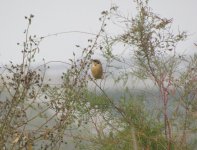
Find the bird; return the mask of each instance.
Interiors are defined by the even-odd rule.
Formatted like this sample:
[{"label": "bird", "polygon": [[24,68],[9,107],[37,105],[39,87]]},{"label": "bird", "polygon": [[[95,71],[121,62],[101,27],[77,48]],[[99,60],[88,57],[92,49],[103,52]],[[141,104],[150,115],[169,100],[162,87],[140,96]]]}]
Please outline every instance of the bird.
[{"label": "bird", "polygon": [[90,60],[92,61],[91,69],[92,75],[94,78],[95,79],[102,79],[103,75],[103,70],[102,65],[100,61],[101,60],[95,59]]}]

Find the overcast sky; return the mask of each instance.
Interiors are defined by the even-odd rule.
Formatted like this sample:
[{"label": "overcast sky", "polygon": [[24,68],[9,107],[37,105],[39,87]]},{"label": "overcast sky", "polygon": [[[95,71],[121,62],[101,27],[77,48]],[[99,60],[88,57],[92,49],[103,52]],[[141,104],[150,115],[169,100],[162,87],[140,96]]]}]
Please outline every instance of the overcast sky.
[{"label": "overcast sky", "polygon": [[[1,21],[0,26],[0,64],[5,63],[9,60],[19,62],[21,56],[20,53],[20,49],[16,43],[23,41],[24,36],[23,32],[26,26],[24,16],[29,16],[29,14],[35,14],[30,32],[39,36],[55,33],[75,30],[96,33],[99,29],[99,23],[98,19],[100,16],[100,12],[104,10],[108,10],[112,4],[116,3],[124,14],[128,14],[135,10],[132,1],[133,0],[0,0],[0,17]],[[174,19],[174,25],[181,30],[187,30],[191,35],[183,47],[183,51],[187,49],[193,52],[197,50],[192,44],[197,41],[197,0],[150,0],[150,5],[155,12],[161,16]],[[59,36],[49,38],[43,41],[40,46],[41,50],[39,55],[37,58],[38,61],[44,58],[48,61],[53,60],[58,60],[65,61],[72,56],[72,52],[76,50],[75,45],[79,44],[86,47],[87,36],[76,33],[66,34]]]}]

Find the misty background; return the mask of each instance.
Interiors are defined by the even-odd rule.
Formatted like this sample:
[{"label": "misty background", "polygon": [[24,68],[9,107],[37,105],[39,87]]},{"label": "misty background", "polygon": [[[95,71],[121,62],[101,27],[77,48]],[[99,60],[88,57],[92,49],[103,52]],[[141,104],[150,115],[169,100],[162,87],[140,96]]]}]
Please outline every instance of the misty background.
[{"label": "misty background", "polygon": [[[132,0],[126,0],[122,1],[114,0],[85,0],[81,1],[77,0],[41,0],[19,0],[15,1],[9,0],[0,0],[0,17],[1,21],[0,28],[0,63],[3,64],[8,63],[10,60],[14,62],[20,62],[21,55],[20,48],[17,44],[23,41],[25,36],[23,33],[27,25],[24,16],[28,16],[31,14],[35,15],[31,26],[30,33],[39,36],[44,36],[61,32],[74,31],[79,31],[97,34],[100,28],[100,24],[99,20],[100,14],[103,10],[109,10],[111,6],[116,5],[119,7],[119,11],[126,16],[130,16],[131,17],[135,15],[135,6]],[[197,42],[197,20],[194,18],[197,14],[197,0],[192,0],[188,1],[182,0],[163,0],[159,1],[155,0],[150,0],[150,7],[158,14],[163,17],[169,18],[173,18],[173,29],[183,31],[181,30],[187,31],[190,35],[185,43],[181,44],[180,52],[185,52],[187,49],[191,54],[196,50],[193,43]],[[68,33],[57,36],[50,37],[43,40],[40,46],[40,53],[36,57],[36,62],[41,63],[43,58],[47,61],[66,61],[70,58],[72,58],[72,53],[80,54],[81,52],[74,45],[87,46],[87,39],[93,37],[91,35],[76,33]],[[118,33],[117,28],[112,28],[111,33],[115,32]],[[99,52],[94,56],[99,59]]]}]

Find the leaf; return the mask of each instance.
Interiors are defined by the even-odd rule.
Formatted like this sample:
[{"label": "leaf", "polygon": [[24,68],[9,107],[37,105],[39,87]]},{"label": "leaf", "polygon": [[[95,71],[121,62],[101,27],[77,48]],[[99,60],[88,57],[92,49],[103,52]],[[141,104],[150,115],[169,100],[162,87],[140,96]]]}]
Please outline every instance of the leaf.
[{"label": "leaf", "polygon": [[33,148],[32,147],[32,143],[30,141],[26,144],[28,145],[27,150],[32,150]]},{"label": "leaf", "polygon": [[12,143],[15,144],[19,141],[20,137],[20,135],[17,135],[15,139]]}]

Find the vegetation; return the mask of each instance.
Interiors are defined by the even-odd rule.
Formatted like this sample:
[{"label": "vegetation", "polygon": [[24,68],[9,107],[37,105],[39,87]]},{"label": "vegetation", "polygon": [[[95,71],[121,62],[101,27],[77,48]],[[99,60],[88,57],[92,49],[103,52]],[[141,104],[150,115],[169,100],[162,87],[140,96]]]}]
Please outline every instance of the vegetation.
[{"label": "vegetation", "polygon": [[[121,149],[128,150],[137,150],[139,149],[150,150],[196,149],[196,120],[197,88],[197,55],[189,56],[184,56],[177,52],[177,45],[188,37],[186,32],[175,32],[171,30],[172,19],[163,18],[155,14],[148,5],[148,0],[135,0],[137,13],[135,17],[128,18],[119,13],[117,6],[113,6],[109,11],[103,11],[100,18],[101,24],[100,30],[93,39],[88,39],[89,44],[81,52],[82,58],[76,58],[75,52],[69,62],[61,62],[68,65],[68,69],[61,75],[62,82],[59,86],[50,84],[50,79],[46,79],[46,70],[50,69],[50,64],[55,62],[43,62],[43,65],[35,66],[35,59],[40,50],[38,45],[49,36],[41,37],[29,34],[29,30],[34,16],[25,17],[28,23],[25,32],[25,39],[23,43],[18,43],[22,53],[22,60],[20,64],[15,64],[10,61],[10,64],[2,67],[1,79],[0,124],[0,147],[3,149],[25,149],[29,150],[34,149],[86,149],[117,150]],[[101,59],[106,63],[104,80],[93,80],[89,73],[89,69],[91,65],[91,60],[98,50],[101,54]],[[115,35],[110,35],[108,31],[112,25],[121,25],[122,32]],[[151,91],[144,88],[140,91],[138,88],[131,85],[131,80],[135,80],[143,87],[148,87]],[[118,55],[114,52],[116,48],[125,50],[129,57]],[[111,89],[111,92],[106,86],[109,80],[112,85],[117,85],[119,89]],[[116,92],[121,93],[117,97],[113,97]]]}]

